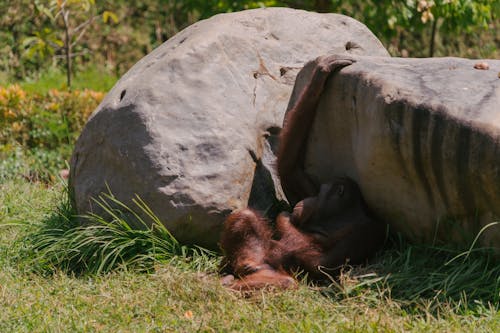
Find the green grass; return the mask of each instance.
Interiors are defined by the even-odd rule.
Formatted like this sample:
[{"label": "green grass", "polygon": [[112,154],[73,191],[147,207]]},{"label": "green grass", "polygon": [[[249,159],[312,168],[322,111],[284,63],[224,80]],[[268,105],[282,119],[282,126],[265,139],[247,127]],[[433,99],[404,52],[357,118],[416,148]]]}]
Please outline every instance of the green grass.
[{"label": "green grass", "polygon": [[[444,332],[496,332],[500,330],[499,296],[500,290],[500,265],[485,251],[471,252],[469,256],[458,256],[456,250],[411,245],[397,239],[368,266],[346,270],[339,280],[328,286],[308,286],[304,281],[298,290],[282,292],[259,292],[248,298],[222,288],[215,270],[221,257],[197,252],[181,246],[160,226],[139,231],[129,230],[121,214],[105,221],[95,217],[94,223],[101,227],[87,230],[76,227],[68,217],[70,213],[63,184],[49,185],[14,179],[0,182],[0,308],[0,332],[56,332],[77,331],[136,332],[193,331],[216,332],[222,331],[279,332],[370,332],[375,331]],[[118,260],[102,269],[97,269],[109,253],[126,254],[129,249],[132,256],[117,256]],[[95,261],[89,260],[85,252],[97,252]],[[81,250],[80,254],[73,258],[70,250]],[[144,246],[135,247],[134,242],[144,242]],[[102,252],[103,246],[108,246],[108,252]]]},{"label": "green grass", "polygon": [[64,192],[64,199],[56,211],[39,223],[27,227],[26,236],[20,240],[25,250],[21,255],[29,258],[29,266],[39,273],[50,274],[60,271],[77,275],[106,273],[116,269],[120,269],[149,272],[153,270],[156,264],[170,264],[184,269],[207,270],[216,271],[216,253],[199,247],[189,247],[181,245],[140,198],[134,198],[135,208],[147,217],[142,217],[110,195],[102,195],[96,202],[109,216],[105,219],[95,214],[79,217],[73,212],[68,195]]},{"label": "green grass", "polygon": [[[108,70],[95,66],[88,66],[90,67],[78,71],[72,78],[72,89],[77,90],[89,89],[96,91],[101,91],[105,92],[110,90],[117,81],[117,77]],[[67,88],[66,74],[61,69],[54,67],[50,67],[33,78],[26,78],[19,82],[20,86],[27,91],[43,94],[47,93],[51,89],[58,89],[63,90]]]}]

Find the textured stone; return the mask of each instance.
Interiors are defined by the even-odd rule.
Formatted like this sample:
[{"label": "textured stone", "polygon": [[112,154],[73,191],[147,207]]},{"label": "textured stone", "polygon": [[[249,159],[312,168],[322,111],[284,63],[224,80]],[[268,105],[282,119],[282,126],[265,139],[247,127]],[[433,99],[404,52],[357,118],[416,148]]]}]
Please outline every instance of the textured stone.
[{"label": "textured stone", "polygon": [[71,161],[70,183],[78,213],[82,214],[88,211],[101,212],[91,199],[110,188],[116,197],[128,204],[135,194],[141,197],[180,241],[215,247],[223,219],[230,211],[250,205],[262,210],[271,209],[276,202],[283,199],[273,169],[274,157],[272,147],[280,127],[296,75],[305,62],[322,54],[339,53],[362,55],[388,56],[387,52],[373,34],[362,24],[348,17],[334,14],[320,14],[281,8],[268,8],[220,15],[192,25],[169,40],[140,61],[122,77],[93,114],[78,140]]},{"label": "textured stone", "polygon": [[[323,93],[309,141],[306,162],[306,171],[319,182],[326,182],[337,176],[348,176],[358,182],[368,205],[379,218],[416,241],[433,242],[435,238],[448,242],[468,244],[481,228],[494,221],[500,220],[500,80],[496,75],[500,70],[500,60],[481,60],[489,64],[490,70],[478,70],[473,67],[479,61],[453,58],[412,59],[356,57],[357,62],[333,75]],[[482,238],[482,245],[500,247],[500,225],[488,228]]]}]

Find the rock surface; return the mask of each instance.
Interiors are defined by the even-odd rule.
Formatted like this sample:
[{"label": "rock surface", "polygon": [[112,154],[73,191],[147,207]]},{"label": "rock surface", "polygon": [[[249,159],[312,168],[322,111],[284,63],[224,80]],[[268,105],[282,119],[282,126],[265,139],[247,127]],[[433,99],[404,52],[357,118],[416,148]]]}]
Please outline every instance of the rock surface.
[{"label": "rock surface", "polygon": [[322,54],[341,53],[360,55],[389,56],[387,52],[373,34],[362,24],[348,17],[334,14],[320,14],[281,8],[268,8],[221,15],[192,25],[169,40],[140,61],[116,84],[93,114],[78,140],[71,161],[70,183],[78,213],[82,214],[88,211],[100,212],[92,199],[109,188],[116,197],[130,205],[130,199],[136,194],[141,197],[179,240],[211,247],[216,245],[223,220],[230,211],[249,205],[262,210],[271,208],[276,201],[283,199],[273,170],[274,156],[272,147],[280,128],[296,75],[305,62]]},{"label": "rock surface", "polygon": [[[337,176],[348,176],[358,182],[368,205],[378,217],[414,240],[430,242],[436,239],[468,244],[481,228],[494,221],[500,221],[500,123],[500,60],[481,60],[489,64],[490,70],[473,69],[478,61],[454,58],[413,59],[356,57],[357,62],[333,75],[324,90],[309,140],[306,161],[306,171],[319,182],[326,182]],[[489,227],[482,238],[482,245],[500,247],[500,225]]]}]

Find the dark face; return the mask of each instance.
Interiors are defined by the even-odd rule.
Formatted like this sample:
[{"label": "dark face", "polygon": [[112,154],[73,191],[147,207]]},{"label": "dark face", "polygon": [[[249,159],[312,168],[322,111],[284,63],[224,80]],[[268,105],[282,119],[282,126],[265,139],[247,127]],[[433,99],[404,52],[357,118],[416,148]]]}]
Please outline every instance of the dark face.
[{"label": "dark face", "polygon": [[362,202],[361,194],[357,185],[351,180],[347,178],[340,178],[331,183],[323,184],[317,197],[314,198],[316,202],[314,206],[314,210],[306,222],[300,226],[303,230],[327,239],[334,234],[339,227],[360,218],[360,214],[364,213]]},{"label": "dark face", "polygon": [[318,195],[318,210],[315,215],[315,218],[320,219],[327,219],[342,215],[348,211],[357,208],[361,201],[361,195],[358,187],[352,180],[345,178],[341,178],[331,183],[323,184]]},{"label": "dark face", "polygon": [[295,225],[305,231],[325,236],[332,232],[341,225],[360,218],[360,214],[364,215],[364,209],[361,194],[357,184],[347,178],[340,178],[331,183],[324,184],[321,186],[319,194],[315,197],[306,198],[297,204],[294,209],[293,216]]}]

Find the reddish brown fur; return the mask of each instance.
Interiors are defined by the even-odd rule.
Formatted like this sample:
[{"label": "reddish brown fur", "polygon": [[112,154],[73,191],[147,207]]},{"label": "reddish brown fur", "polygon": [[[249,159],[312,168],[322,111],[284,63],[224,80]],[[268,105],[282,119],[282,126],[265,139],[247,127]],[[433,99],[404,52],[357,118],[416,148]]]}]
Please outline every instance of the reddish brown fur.
[{"label": "reddish brown fur", "polygon": [[292,213],[281,213],[276,220],[276,229],[272,230],[268,222],[253,211],[248,209],[232,213],[226,220],[221,241],[221,246],[225,253],[224,263],[228,273],[234,275],[236,279],[224,278],[225,284],[234,289],[246,291],[271,286],[282,288],[290,288],[297,285],[290,275],[293,271],[304,270],[313,279],[323,279],[322,268],[337,269],[347,261],[354,264],[361,263],[378,249],[384,238],[384,227],[371,219],[367,213],[359,188],[353,181],[346,178],[318,187],[306,174],[303,168],[307,137],[313,122],[316,108],[325,83],[331,72],[348,65],[354,61],[333,56],[319,58],[307,64],[312,70],[308,82],[286,114],[278,154],[278,170],[284,190],[290,202],[295,205]]},{"label": "reddish brown fur", "polygon": [[269,262],[269,256],[273,251],[272,231],[267,221],[251,210],[247,209],[231,214],[225,222],[224,229],[221,240],[221,245],[226,254],[224,261],[230,273],[235,275],[239,279],[235,281],[229,280],[230,288],[244,291],[254,289],[261,289],[267,285],[271,285],[283,288],[291,287],[296,284],[293,279],[279,266],[272,266]]}]

